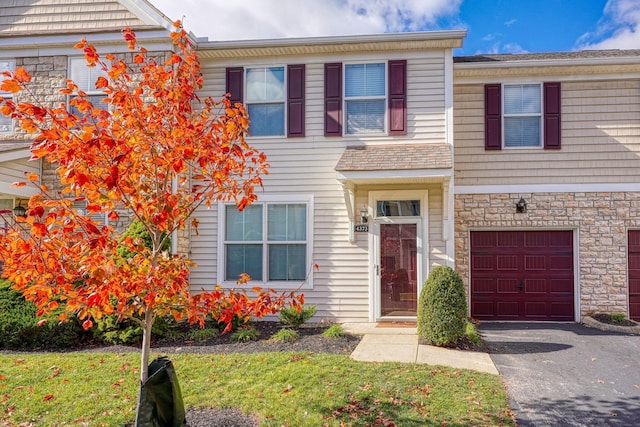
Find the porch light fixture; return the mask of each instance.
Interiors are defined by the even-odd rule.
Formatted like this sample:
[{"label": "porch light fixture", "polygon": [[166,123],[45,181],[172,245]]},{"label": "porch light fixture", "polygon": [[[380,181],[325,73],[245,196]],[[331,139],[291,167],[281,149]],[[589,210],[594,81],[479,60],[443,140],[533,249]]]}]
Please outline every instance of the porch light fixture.
[{"label": "porch light fixture", "polygon": [[13,212],[15,217],[20,217],[24,218],[26,215],[26,208],[22,206],[22,201],[18,201],[18,205],[14,207]]},{"label": "porch light fixture", "polygon": [[368,222],[368,210],[366,206],[363,206],[360,210],[361,223],[363,223],[363,224]]},{"label": "porch light fixture", "polygon": [[519,213],[525,213],[527,209],[527,204],[524,198],[520,198],[520,199],[516,204],[516,212]]}]

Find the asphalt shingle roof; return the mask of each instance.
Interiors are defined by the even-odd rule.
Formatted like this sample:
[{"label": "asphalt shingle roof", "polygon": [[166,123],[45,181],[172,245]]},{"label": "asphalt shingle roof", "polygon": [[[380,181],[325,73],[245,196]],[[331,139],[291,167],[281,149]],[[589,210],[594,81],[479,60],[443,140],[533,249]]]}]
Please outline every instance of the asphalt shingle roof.
[{"label": "asphalt shingle roof", "polygon": [[437,169],[446,169],[452,167],[451,148],[449,144],[443,143],[430,143],[426,144],[407,144],[352,146],[347,148],[335,167],[335,171],[361,171],[394,170]]},{"label": "asphalt shingle roof", "polygon": [[588,50],[569,52],[523,53],[525,54],[484,54],[469,56],[459,56],[453,58],[454,63],[491,62],[525,61],[530,60],[552,60],[581,59],[609,58],[622,57],[639,57],[640,61],[640,50],[625,50],[613,49],[611,50]]}]

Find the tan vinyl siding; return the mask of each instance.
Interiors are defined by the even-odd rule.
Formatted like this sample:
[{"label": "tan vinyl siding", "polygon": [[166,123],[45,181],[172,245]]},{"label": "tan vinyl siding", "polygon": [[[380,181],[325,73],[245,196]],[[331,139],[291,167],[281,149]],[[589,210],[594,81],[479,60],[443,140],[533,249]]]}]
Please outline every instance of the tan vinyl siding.
[{"label": "tan vinyl siding", "polygon": [[139,27],[146,24],[116,0],[8,0],[8,4],[4,4],[0,9],[0,35],[7,34],[22,34],[31,35],[35,33],[72,32],[80,30],[120,29],[126,27]]},{"label": "tan vinyl siding", "polygon": [[505,178],[512,184],[635,183],[640,181],[638,173],[640,149],[640,81],[636,79],[608,81],[562,81],[562,150],[524,149],[504,149],[500,151],[484,151],[484,93],[482,84],[456,85],[454,89],[454,149],[456,185],[497,185],[505,183]]},{"label": "tan vinyl siding", "polygon": [[[336,178],[335,167],[347,146],[365,142],[371,144],[445,142],[444,54],[439,52],[402,55],[392,58],[367,55],[353,56],[348,59],[335,57],[316,57],[266,58],[262,61],[252,59],[251,63],[233,62],[220,66],[204,61],[203,68],[205,83],[203,94],[219,98],[225,91],[225,67],[279,65],[304,63],[306,67],[305,138],[248,138],[249,143],[266,152],[270,166],[269,175],[264,177],[264,194],[293,195],[313,195],[313,253],[311,263],[318,264],[320,270],[313,272],[313,289],[303,289],[306,303],[318,306],[318,317],[338,319],[342,321],[367,321],[370,313],[370,300],[369,233],[355,233],[356,242],[349,243],[349,225],[342,187]],[[388,59],[407,59],[407,92],[408,134],[404,136],[349,136],[325,138],[324,133],[324,62],[374,62]],[[190,256],[200,266],[193,271],[191,282],[194,290],[214,280],[217,272],[217,210],[212,210],[200,216],[200,236],[193,237]],[[445,244],[442,240],[442,194],[440,185],[421,185],[419,189],[427,189],[429,193],[429,265],[444,264]],[[368,191],[392,189],[419,188],[415,186],[397,185],[395,187],[383,186],[358,186],[356,193],[356,206],[360,207],[368,202]]]}]

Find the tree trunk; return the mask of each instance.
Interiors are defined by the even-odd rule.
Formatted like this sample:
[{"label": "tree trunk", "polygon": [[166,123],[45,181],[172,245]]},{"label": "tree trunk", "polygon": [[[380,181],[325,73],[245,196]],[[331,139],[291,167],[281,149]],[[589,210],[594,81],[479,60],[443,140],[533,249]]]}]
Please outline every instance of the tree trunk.
[{"label": "tree trunk", "polygon": [[149,365],[150,349],[152,330],[153,324],[155,320],[155,313],[151,310],[148,309],[145,314],[143,325],[143,339],[141,353],[140,385],[141,386],[148,377],[148,369]]}]

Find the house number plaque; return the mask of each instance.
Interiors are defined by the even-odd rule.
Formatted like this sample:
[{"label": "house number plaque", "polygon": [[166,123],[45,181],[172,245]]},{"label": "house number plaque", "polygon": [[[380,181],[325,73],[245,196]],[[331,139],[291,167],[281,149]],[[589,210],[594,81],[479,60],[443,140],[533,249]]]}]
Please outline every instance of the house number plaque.
[{"label": "house number plaque", "polygon": [[368,232],[369,230],[368,224],[357,224],[354,226],[355,232]]}]

